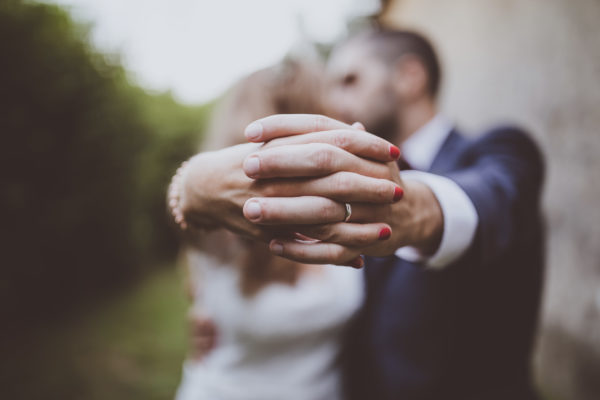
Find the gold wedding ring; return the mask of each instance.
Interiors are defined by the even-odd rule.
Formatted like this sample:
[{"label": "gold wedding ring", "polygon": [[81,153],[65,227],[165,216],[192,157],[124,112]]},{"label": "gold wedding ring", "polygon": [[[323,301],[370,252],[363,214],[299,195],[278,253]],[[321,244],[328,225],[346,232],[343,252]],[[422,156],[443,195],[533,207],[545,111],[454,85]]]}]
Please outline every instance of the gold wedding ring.
[{"label": "gold wedding ring", "polygon": [[345,205],[345,213],[344,222],[348,222],[350,220],[352,213],[352,209],[350,204],[348,203],[344,203]]}]

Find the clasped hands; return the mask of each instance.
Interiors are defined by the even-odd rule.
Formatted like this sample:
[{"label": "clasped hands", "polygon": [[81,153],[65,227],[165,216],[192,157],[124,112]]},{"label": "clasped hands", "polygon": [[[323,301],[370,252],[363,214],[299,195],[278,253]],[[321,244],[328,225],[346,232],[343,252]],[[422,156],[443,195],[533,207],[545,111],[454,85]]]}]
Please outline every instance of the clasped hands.
[{"label": "clasped hands", "polygon": [[[383,256],[393,254],[398,247],[411,245],[425,253],[434,251],[440,240],[443,220],[438,203],[429,188],[420,182],[402,180],[395,162],[400,155],[399,149],[387,141],[369,133],[358,123],[351,125],[320,115],[289,114],[270,116],[251,123],[246,129],[245,134],[250,143],[192,157],[186,168],[181,195],[182,209],[185,217],[192,225],[206,228],[223,227],[243,235],[268,242],[271,253],[305,263],[348,265],[360,267],[364,264],[361,255]],[[348,219],[346,203],[351,205],[351,214]]]}]

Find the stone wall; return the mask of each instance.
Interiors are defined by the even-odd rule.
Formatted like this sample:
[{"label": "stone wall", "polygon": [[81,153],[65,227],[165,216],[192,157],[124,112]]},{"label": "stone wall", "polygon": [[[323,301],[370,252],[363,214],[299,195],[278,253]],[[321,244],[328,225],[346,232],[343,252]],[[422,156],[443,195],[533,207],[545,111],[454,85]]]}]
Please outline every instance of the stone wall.
[{"label": "stone wall", "polygon": [[495,123],[516,122],[530,130],[543,148],[547,162],[547,177],[544,199],[548,227],[547,266],[542,320],[535,359],[536,375],[539,385],[549,398],[568,399],[600,399],[600,184],[594,180],[600,173],[600,0],[398,0],[391,2],[381,18],[385,24],[416,29],[428,35],[437,46],[443,62],[445,75],[441,103],[443,111],[454,119],[463,130],[477,132]]}]

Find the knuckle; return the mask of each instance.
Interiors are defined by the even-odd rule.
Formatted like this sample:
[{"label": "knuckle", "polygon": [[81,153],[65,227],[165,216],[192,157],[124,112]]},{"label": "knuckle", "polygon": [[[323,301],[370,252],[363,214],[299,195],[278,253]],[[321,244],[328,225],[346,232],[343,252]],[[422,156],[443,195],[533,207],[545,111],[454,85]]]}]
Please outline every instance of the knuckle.
[{"label": "knuckle", "polygon": [[351,183],[351,178],[349,174],[344,172],[340,172],[332,175],[332,179],[331,186],[335,192],[341,194],[345,194],[348,190]]},{"label": "knuckle", "polygon": [[348,132],[344,131],[336,131],[333,135],[333,144],[337,147],[344,149],[345,149],[349,148],[352,141],[350,137],[349,136]]},{"label": "knuckle", "polygon": [[309,258],[309,253],[308,249],[304,246],[300,246],[291,250],[293,249],[290,249],[288,255],[291,255],[302,259],[305,260]]},{"label": "knuckle", "polygon": [[378,198],[383,201],[388,201],[391,199],[391,195],[393,191],[389,182],[384,180],[379,180],[376,184],[375,192]]},{"label": "knuckle", "polygon": [[328,117],[318,114],[320,115],[315,115],[314,125],[315,131],[316,132],[327,130],[329,119]]},{"label": "knuckle", "polygon": [[369,142],[368,147],[371,154],[384,154],[387,156],[389,152],[389,150],[388,146],[386,142],[374,136],[369,138]]},{"label": "knuckle", "polygon": [[328,145],[320,145],[315,147],[313,154],[314,162],[317,168],[321,169],[325,169],[329,170],[333,168],[335,157],[334,151],[332,146]]}]

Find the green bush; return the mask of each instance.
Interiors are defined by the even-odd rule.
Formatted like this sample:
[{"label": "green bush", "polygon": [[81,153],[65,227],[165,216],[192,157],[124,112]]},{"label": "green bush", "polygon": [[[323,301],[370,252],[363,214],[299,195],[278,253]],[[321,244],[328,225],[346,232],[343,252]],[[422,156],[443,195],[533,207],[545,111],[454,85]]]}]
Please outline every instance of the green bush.
[{"label": "green bush", "polygon": [[124,68],[90,48],[86,28],[74,24],[67,13],[56,6],[9,0],[0,3],[0,131],[3,139],[0,148],[0,210],[3,238],[1,294],[0,310],[8,314],[9,320],[26,322],[33,317],[48,316],[140,276],[145,270],[173,255],[176,249],[176,241],[167,225],[164,198],[168,180],[179,162],[192,154],[197,145],[209,107],[188,107],[178,104],[170,94],[149,94],[129,82]]}]

